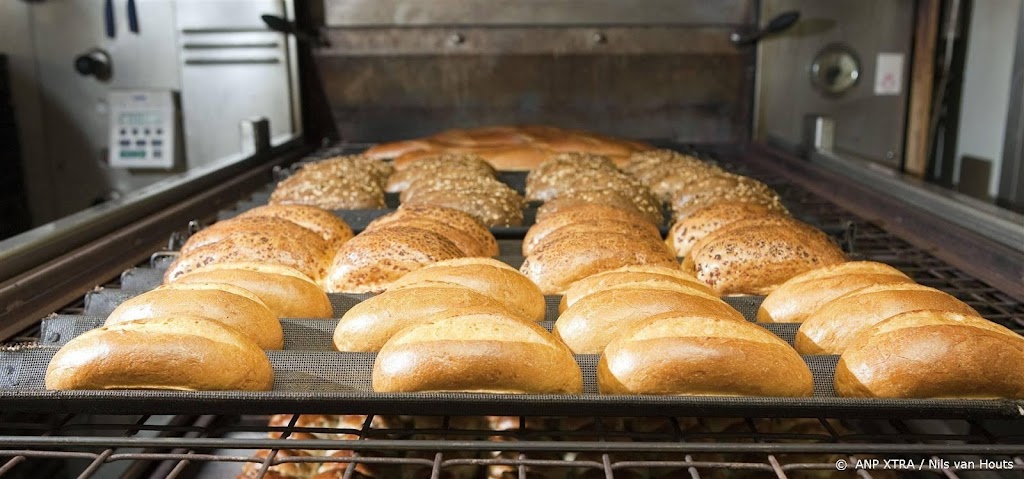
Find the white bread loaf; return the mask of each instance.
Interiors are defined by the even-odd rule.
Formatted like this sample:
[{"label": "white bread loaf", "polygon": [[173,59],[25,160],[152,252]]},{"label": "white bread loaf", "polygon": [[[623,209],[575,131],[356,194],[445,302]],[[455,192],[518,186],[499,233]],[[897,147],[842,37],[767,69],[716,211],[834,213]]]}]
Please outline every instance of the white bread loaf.
[{"label": "white bread loaf", "polygon": [[252,292],[279,318],[324,318],[333,316],[333,309],[327,294],[311,279],[293,268],[277,265],[248,262],[225,262],[202,267],[194,272],[177,277],[172,284],[181,283],[221,283],[234,285]]},{"label": "white bread loaf", "polygon": [[627,266],[591,275],[573,283],[564,293],[559,305],[559,312],[563,311],[580,299],[600,291],[625,287],[634,288],[642,285],[647,289],[668,289],[685,292],[694,290],[709,295],[715,295],[712,289],[694,276],[677,268],[662,266]]}]

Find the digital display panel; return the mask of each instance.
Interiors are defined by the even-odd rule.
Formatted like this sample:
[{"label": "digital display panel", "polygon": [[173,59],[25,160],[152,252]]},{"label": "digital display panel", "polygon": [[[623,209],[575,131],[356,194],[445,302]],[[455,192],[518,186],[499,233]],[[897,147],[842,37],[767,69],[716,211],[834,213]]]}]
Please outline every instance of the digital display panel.
[{"label": "digital display panel", "polygon": [[119,123],[123,125],[134,126],[141,126],[159,124],[162,118],[160,114],[155,112],[122,112],[119,116]]}]

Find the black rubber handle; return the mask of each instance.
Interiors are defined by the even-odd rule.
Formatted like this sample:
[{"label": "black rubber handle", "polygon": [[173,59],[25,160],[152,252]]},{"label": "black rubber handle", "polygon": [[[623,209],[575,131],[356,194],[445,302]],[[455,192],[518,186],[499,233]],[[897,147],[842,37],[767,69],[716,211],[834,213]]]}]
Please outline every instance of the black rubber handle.
[{"label": "black rubber handle", "polygon": [[135,0],[127,0],[127,17],[129,29],[132,32],[138,34],[139,32],[139,27],[136,4]]},{"label": "black rubber handle", "polygon": [[113,0],[106,0],[104,6],[104,24],[107,37],[112,39],[116,37],[116,32]]},{"label": "black rubber handle", "polygon": [[295,23],[278,16],[272,15],[261,15],[261,18],[268,28],[281,33],[294,35],[298,41],[313,45],[326,47],[330,46],[329,42],[325,39],[316,34],[312,34],[301,30],[297,27]]},{"label": "black rubber handle", "polygon": [[781,32],[786,30],[795,24],[800,19],[800,12],[794,10],[784,12],[773,18],[764,28],[748,34],[742,34],[738,32],[731,33],[730,40],[737,45],[747,45],[755,43],[766,36]]}]

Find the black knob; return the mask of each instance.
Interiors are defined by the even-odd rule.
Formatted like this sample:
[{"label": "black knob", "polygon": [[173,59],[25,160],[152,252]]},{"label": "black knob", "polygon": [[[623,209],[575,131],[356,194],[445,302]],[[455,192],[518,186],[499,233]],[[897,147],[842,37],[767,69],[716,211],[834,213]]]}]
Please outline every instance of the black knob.
[{"label": "black knob", "polygon": [[77,72],[84,76],[93,76],[99,80],[104,81],[110,78],[111,74],[111,64],[109,54],[100,50],[92,50],[76,57],[74,61],[74,67]]}]

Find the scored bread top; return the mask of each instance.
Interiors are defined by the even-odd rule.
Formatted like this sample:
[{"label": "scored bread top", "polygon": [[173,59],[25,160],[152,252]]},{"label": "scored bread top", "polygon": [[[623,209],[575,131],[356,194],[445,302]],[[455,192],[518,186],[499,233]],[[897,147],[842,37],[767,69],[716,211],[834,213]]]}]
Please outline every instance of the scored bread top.
[{"label": "scored bread top", "polygon": [[278,204],[276,205],[265,205],[254,208],[240,214],[238,218],[263,216],[280,218],[293,222],[318,234],[327,242],[330,248],[335,249],[343,243],[354,236],[352,229],[347,223],[331,212],[314,206],[293,204]]}]

